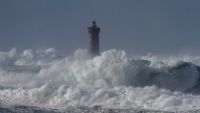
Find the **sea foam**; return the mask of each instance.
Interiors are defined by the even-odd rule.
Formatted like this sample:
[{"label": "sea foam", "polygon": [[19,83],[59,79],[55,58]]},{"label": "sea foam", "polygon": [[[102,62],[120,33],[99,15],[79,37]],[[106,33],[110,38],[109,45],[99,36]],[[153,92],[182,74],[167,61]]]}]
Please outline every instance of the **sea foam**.
[{"label": "sea foam", "polygon": [[57,54],[56,50],[51,48],[44,51],[35,51],[30,49],[26,50],[21,54],[14,48],[8,52],[0,52],[0,90],[1,88],[0,97],[0,103],[5,106],[16,105],[25,105],[42,107],[47,108],[52,108],[62,110],[72,109],[84,106],[91,107],[98,105],[107,108],[128,108],[157,110],[178,111],[182,111],[190,109],[200,109],[200,100],[199,95],[187,94],[183,93],[184,91],[193,87],[197,84],[199,76],[198,63],[195,66],[195,62],[198,57],[187,57],[187,60],[176,58],[168,58],[163,59],[150,56],[145,56],[136,59],[135,57],[128,54],[125,51],[113,49],[102,52],[101,55],[91,58],[87,55],[87,51],[83,49],[78,49],[73,56],[64,57]]}]

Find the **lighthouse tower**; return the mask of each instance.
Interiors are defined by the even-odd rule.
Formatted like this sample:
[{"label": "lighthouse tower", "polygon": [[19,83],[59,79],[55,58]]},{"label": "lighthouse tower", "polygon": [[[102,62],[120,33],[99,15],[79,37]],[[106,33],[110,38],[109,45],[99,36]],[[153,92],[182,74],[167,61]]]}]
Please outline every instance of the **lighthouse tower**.
[{"label": "lighthouse tower", "polygon": [[88,27],[89,40],[88,47],[88,53],[93,56],[95,56],[100,55],[99,48],[99,39],[100,27],[98,27],[97,28],[96,23],[97,22],[93,21],[93,25],[90,27]]}]

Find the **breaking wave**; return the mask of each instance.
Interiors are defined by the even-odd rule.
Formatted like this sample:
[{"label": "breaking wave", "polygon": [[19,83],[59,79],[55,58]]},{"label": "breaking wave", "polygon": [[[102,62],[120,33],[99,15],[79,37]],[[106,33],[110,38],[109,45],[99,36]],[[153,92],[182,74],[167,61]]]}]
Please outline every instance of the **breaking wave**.
[{"label": "breaking wave", "polygon": [[200,88],[199,72],[200,70],[198,61],[200,57],[196,57],[186,56],[182,58],[173,57],[167,58],[159,58],[155,56],[149,56],[149,55],[139,58],[129,55],[124,51],[114,49],[102,52],[101,55],[90,59],[85,49],[78,49],[73,56],[65,57],[58,55],[55,49],[50,48],[45,51],[34,51],[30,49],[26,50],[20,55],[14,47],[8,52],[0,52],[0,105],[7,107],[15,105],[25,105],[46,108],[51,108],[61,110],[67,110],[85,106],[90,107],[97,105],[105,108],[126,109],[130,108],[141,109],[172,111],[199,110],[200,106],[199,90]]}]

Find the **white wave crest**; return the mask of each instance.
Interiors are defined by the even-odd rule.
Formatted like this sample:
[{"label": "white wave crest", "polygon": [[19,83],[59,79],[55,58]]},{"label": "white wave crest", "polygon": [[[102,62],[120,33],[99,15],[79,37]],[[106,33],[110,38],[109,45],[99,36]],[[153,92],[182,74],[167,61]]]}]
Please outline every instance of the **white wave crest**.
[{"label": "white wave crest", "polygon": [[155,57],[148,56],[137,59],[129,55],[125,51],[114,49],[102,52],[101,56],[97,56],[93,58],[88,57],[86,50],[78,49],[73,56],[65,57],[61,57],[57,54],[56,50],[51,48],[44,51],[34,51],[30,49],[26,50],[20,55],[15,48],[7,52],[0,52],[0,90],[1,88],[0,97],[0,103],[9,104],[18,104],[63,109],[67,109],[71,107],[100,105],[106,107],[117,108],[136,108],[162,110],[177,110],[196,109],[200,109],[199,96],[185,94],[180,92],[192,87],[195,85],[199,77],[199,72],[197,68],[194,64],[171,58],[162,60]]}]

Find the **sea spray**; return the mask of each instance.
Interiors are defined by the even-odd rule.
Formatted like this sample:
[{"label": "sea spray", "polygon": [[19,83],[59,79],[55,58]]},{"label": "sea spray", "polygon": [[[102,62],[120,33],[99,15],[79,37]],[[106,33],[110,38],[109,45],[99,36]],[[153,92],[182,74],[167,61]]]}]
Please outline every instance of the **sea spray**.
[{"label": "sea spray", "polygon": [[139,59],[136,59],[132,56],[128,55],[125,51],[114,49],[102,52],[101,55],[90,59],[87,54],[86,50],[78,49],[73,56],[65,57],[58,56],[55,49],[49,49],[45,51],[40,51],[26,50],[21,54],[17,53],[17,49],[13,49],[9,52],[0,52],[0,84],[1,88],[0,95],[0,103],[5,106],[21,105],[32,106],[50,109],[51,108],[61,110],[77,109],[85,106],[91,108],[94,106],[100,106],[104,108],[121,109],[144,109],[155,110],[178,111],[193,110],[200,109],[200,99],[199,95],[187,94],[183,93],[184,91],[193,87],[197,83],[199,76],[198,66],[193,63],[182,61],[184,60],[173,60],[169,59],[159,60],[148,57],[143,57]]}]

